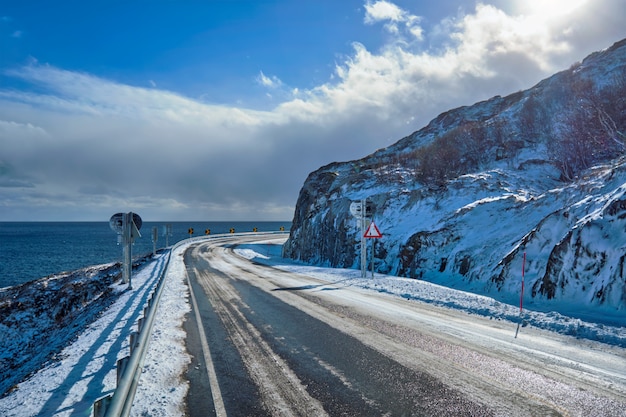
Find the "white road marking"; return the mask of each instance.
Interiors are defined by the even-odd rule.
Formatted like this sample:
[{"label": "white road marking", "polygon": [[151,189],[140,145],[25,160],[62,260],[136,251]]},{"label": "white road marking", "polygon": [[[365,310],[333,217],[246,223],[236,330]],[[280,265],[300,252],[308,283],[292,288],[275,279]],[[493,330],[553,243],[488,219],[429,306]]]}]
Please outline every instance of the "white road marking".
[{"label": "white road marking", "polygon": [[187,274],[186,273],[187,284],[188,284],[197,324],[208,377],[209,379],[215,410],[218,417],[226,417],[227,415],[218,381],[217,376],[204,329],[202,323],[195,295]]}]

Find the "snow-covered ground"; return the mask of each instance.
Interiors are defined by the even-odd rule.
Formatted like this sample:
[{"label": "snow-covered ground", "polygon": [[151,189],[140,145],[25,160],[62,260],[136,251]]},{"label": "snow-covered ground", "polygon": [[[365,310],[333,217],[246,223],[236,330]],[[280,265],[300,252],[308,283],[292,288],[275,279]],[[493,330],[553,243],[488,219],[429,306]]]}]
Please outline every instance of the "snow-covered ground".
[{"label": "snow-covered ground", "polygon": [[[285,270],[312,276],[331,282],[341,282],[346,286],[353,286],[390,294],[409,299],[464,311],[498,320],[508,320],[517,324],[520,320],[520,309],[518,305],[509,305],[488,297],[454,289],[420,280],[390,276],[376,273],[372,279],[371,271],[367,272],[367,278],[361,278],[361,270],[327,268],[305,265],[281,258],[281,247],[277,245],[258,245],[241,246],[236,250],[241,256]],[[626,348],[626,327],[612,325],[616,319],[611,315],[604,323],[601,316],[595,315],[596,322],[591,322],[566,316],[555,311],[547,312],[532,311],[524,308],[521,316],[524,326],[529,325],[558,333],[601,342]],[[572,305],[568,310],[575,311],[578,306]],[[547,307],[542,305],[543,310]]]},{"label": "snow-covered ground", "polygon": [[[165,264],[166,255],[159,255],[132,275],[133,291],[126,291],[126,284],[113,284],[114,290],[118,295],[116,301],[80,333],[76,339],[40,369],[12,388],[9,394],[0,399],[0,416],[64,416],[91,415],[94,402],[99,398],[113,393],[116,383],[116,361],[129,354],[129,334],[137,328],[136,324]],[[185,274],[180,271],[182,262],[173,262],[170,268],[153,332],[153,339],[157,341],[151,347],[152,358],[160,353],[169,355],[159,368],[147,366],[141,391],[148,387],[151,379],[156,377],[163,381],[167,380],[167,367],[173,367],[177,372],[185,367],[188,360],[184,347],[184,333],[180,327],[189,308],[186,302],[186,287],[182,278]],[[181,405],[186,389],[183,384],[170,385],[169,401]],[[46,350],[55,348],[47,346],[39,346],[42,356],[47,358]],[[143,396],[153,404],[159,404],[152,398]],[[177,415],[181,412],[171,412],[163,415]],[[47,332],[43,327],[39,332]]]},{"label": "snow-covered ground", "polygon": [[[121,292],[116,302],[88,327],[52,361],[20,383],[0,401],[0,416],[55,416],[88,415],[95,400],[114,391],[115,383],[115,361],[128,354],[128,335],[135,327],[147,295],[155,284],[162,261],[162,256],[146,264],[133,278],[133,291]],[[164,416],[181,415],[187,387],[183,374],[191,360],[184,347],[185,333],[182,327],[185,315],[190,311],[185,269],[182,256],[191,241],[173,248],[162,296],[141,378],[132,411],[133,416]],[[333,283],[355,286],[427,303],[435,304],[501,320],[510,320],[512,334],[519,319],[519,307],[501,303],[490,298],[447,288],[422,281],[376,274],[374,278],[361,278],[358,270],[322,268],[298,264],[280,257],[281,249],[275,238],[264,243],[241,246],[235,251],[241,256],[291,271],[309,275]],[[559,314],[524,311],[523,316],[525,324],[561,333],[626,347],[626,328],[599,323],[586,322]]]}]

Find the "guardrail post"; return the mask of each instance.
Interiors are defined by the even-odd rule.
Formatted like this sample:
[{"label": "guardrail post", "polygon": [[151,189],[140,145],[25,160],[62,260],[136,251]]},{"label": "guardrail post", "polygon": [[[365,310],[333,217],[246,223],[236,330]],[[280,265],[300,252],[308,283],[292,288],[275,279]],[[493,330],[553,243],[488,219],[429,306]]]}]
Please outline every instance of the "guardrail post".
[{"label": "guardrail post", "polygon": [[99,399],[94,403],[93,410],[93,416],[96,417],[104,417],[108,408],[108,407],[111,402],[112,398],[111,394],[106,396]]},{"label": "guardrail post", "polygon": [[130,338],[129,336],[130,342],[130,354],[132,355],[136,348],[137,348],[139,339],[139,332],[136,332],[134,331],[130,333]]},{"label": "guardrail post", "polygon": [[117,371],[117,375],[116,386],[119,386],[119,383],[122,377],[123,376],[131,356],[127,356],[120,359],[116,362]]}]

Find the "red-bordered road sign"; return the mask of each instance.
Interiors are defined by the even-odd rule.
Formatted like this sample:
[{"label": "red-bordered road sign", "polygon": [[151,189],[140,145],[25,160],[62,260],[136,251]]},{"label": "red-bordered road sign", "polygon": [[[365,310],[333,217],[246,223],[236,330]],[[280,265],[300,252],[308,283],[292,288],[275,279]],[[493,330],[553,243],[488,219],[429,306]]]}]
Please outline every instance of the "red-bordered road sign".
[{"label": "red-bordered road sign", "polygon": [[372,220],[364,235],[365,238],[382,238],[382,235],[378,228]]}]

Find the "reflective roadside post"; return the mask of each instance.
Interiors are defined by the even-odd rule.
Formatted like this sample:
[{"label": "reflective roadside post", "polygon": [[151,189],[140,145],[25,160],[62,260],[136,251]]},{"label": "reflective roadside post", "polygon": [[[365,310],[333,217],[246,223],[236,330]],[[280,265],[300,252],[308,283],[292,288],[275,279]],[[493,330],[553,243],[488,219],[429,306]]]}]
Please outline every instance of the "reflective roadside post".
[{"label": "reflective roadside post", "polygon": [[166,240],[166,247],[169,247],[169,237],[173,235],[172,230],[172,226],[171,224],[167,224],[163,226],[163,235],[165,236]]},{"label": "reflective roadside post", "polygon": [[158,239],[158,229],[155,225],[152,229],[152,233],[153,251],[153,256],[157,255],[156,254],[156,246]]},{"label": "reflective roadside post", "polygon": [[515,335],[515,338],[517,338],[519,332],[520,326],[523,320],[523,308],[524,288],[525,274],[526,252],[525,245],[521,248],[523,248],[523,256],[521,274],[521,283],[520,302],[519,319]]}]

